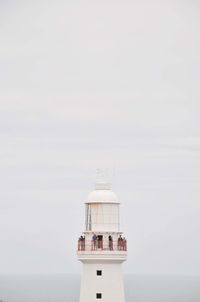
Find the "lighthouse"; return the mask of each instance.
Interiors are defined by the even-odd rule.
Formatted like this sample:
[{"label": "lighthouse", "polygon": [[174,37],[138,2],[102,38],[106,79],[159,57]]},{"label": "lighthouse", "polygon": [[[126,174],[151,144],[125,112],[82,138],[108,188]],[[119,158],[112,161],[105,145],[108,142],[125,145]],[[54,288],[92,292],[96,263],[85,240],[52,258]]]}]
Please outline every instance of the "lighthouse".
[{"label": "lighthouse", "polygon": [[79,237],[77,251],[78,258],[82,263],[82,272],[80,294],[80,302],[92,302],[96,301],[109,302],[125,302],[122,268],[122,263],[127,259],[127,241],[120,229],[120,204],[115,193],[111,189],[111,184],[104,182],[97,182],[95,185],[95,189],[90,193],[86,202],[85,203],[85,229],[81,236]]}]

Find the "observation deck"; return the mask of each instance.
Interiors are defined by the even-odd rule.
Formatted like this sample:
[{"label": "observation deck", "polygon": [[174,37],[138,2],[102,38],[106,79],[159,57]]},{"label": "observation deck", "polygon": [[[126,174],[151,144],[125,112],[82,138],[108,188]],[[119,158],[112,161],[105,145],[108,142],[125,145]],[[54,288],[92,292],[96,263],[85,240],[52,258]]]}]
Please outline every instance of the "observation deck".
[{"label": "observation deck", "polygon": [[95,240],[88,239],[82,236],[79,239],[77,243],[77,251],[78,259],[84,261],[108,260],[113,262],[118,261],[122,262],[126,260],[127,256],[127,240],[120,235],[117,240],[113,240],[111,235],[107,236],[104,240],[103,235],[97,235],[97,239]]}]

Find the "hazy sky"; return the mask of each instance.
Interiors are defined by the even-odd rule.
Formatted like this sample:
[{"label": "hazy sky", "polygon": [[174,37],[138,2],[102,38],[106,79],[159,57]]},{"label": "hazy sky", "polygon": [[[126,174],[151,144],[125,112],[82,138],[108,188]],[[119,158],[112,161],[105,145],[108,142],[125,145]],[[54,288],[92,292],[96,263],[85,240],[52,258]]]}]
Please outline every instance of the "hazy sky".
[{"label": "hazy sky", "polygon": [[124,268],[127,273],[159,273],[200,274],[200,91],[200,2],[193,0],[152,1],[146,0],[89,0],[82,1],[70,0],[32,0],[28,1],[0,0],[0,273],[35,273],[80,272],[81,264],[76,261],[76,240],[84,226],[84,203],[95,182],[95,170],[104,167],[114,171],[113,188],[122,203],[121,210],[121,227],[128,239],[129,256]]}]

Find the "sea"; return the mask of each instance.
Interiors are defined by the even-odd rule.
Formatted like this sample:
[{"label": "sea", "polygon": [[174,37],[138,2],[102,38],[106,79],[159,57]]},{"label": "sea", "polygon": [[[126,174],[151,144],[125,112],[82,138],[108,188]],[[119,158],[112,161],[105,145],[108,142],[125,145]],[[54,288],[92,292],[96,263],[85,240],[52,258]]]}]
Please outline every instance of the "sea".
[{"label": "sea", "polygon": [[[72,275],[59,274],[57,275],[5,275],[0,276],[0,302],[79,302],[80,276]],[[154,275],[125,275],[124,279],[126,302],[200,302],[200,276],[194,276],[160,275],[162,276]]]}]

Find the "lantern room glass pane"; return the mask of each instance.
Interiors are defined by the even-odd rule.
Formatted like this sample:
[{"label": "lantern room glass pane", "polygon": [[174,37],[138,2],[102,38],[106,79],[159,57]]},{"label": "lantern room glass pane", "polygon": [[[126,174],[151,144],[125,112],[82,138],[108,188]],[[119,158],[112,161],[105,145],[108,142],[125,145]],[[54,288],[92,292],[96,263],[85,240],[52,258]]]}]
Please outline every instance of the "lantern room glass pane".
[{"label": "lantern room glass pane", "polygon": [[114,204],[98,203],[95,203],[91,204],[86,204],[86,230],[89,231],[105,231],[103,230],[112,231],[118,231],[119,229],[119,204]]}]

